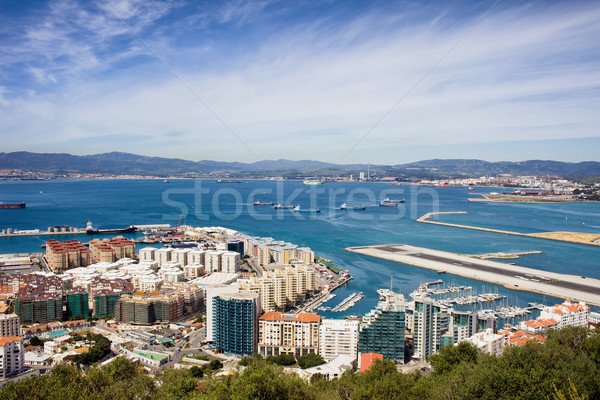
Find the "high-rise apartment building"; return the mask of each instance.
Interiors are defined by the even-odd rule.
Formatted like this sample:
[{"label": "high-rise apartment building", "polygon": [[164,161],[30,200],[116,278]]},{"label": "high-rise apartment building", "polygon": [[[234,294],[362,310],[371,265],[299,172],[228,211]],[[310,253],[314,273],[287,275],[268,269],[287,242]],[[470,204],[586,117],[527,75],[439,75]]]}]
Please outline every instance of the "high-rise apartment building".
[{"label": "high-rise apartment building", "polygon": [[254,293],[231,293],[229,294],[221,294],[215,297],[213,301],[213,325],[214,327],[213,338],[214,347],[228,355],[249,356],[255,353],[258,333],[257,320],[260,313],[260,298],[258,294]]},{"label": "high-rise apartment building", "polygon": [[403,295],[399,294],[389,296],[385,301],[380,302],[376,308],[364,316],[360,324],[358,344],[358,353],[375,353],[382,354],[384,358],[400,363],[404,363],[404,348],[405,326],[406,303]]}]

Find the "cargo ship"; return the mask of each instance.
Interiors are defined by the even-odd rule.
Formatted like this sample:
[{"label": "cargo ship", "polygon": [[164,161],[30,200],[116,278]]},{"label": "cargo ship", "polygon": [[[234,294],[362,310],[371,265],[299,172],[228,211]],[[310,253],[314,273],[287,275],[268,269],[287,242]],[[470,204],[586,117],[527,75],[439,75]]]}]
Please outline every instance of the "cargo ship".
[{"label": "cargo ship", "polygon": [[341,204],[340,209],[343,210],[365,210],[366,208],[364,205],[360,206],[348,206],[346,202],[345,202]]},{"label": "cargo ship", "polygon": [[406,201],[403,199],[393,199],[385,198],[383,202],[386,203],[403,203]]},{"label": "cargo ship", "polygon": [[274,205],[276,203],[272,202],[262,202],[256,201],[252,204],[255,206]]},{"label": "cargo ship", "polygon": [[323,181],[319,180],[304,180],[303,183],[305,185],[323,185],[324,183]]},{"label": "cargo ship", "polygon": [[88,234],[113,234],[128,233],[132,233],[136,231],[136,226],[132,225],[126,228],[108,229],[93,229],[92,224],[89,220],[87,223],[86,232]]},{"label": "cargo ship", "polygon": [[381,207],[397,207],[397,203],[385,202],[380,202],[379,205]]},{"label": "cargo ship", "polygon": [[0,202],[0,209],[15,209],[26,208],[26,204],[25,202],[19,203],[4,203]]},{"label": "cargo ship", "polygon": [[319,208],[313,209],[301,209],[299,205],[298,205],[294,207],[293,211],[303,213],[319,213],[321,212]]},{"label": "cargo ship", "polygon": [[277,204],[275,206],[274,204],[274,209],[292,209],[295,207],[291,205],[287,205]]}]

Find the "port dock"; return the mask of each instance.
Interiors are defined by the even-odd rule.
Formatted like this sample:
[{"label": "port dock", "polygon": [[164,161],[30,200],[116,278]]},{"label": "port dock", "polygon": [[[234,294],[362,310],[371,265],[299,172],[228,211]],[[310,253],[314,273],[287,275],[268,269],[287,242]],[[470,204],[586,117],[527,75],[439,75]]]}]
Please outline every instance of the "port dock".
[{"label": "port dock", "polygon": [[532,233],[528,234],[510,231],[487,228],[479,227],[435,221],[430,220],[430,218],[436,215],[455,214],[467,214],[467,211],[457,211],[453,212],[433,212],[425,214],[416,220],[416,222],[432,224],[451,227],[489,232],[517,236],[559,241],[596,246],[600,246],[600,234],[590,234],[575,232],[548,232]]},{"label": "port dock", "polygon": [[400,244],[392,244],[379,246],[349,247],[344,250],[356,253],[384,259],[428,269],[501,285],[508,289],[526,291],[565,299],[567,298],[585,302],[591,305],[600,306],[600,280],[586,277],[563,274],[545,271],[488,260],[483,260],[448,252]]}]

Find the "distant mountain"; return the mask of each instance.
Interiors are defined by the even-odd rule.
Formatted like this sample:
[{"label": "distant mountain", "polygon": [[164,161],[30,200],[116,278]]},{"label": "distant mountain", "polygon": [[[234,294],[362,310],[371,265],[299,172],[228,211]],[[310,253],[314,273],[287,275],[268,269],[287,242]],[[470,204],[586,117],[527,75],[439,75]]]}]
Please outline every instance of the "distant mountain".
[{"label": "distant mountain", "polygon": [[471,159],[434,159],[399,165],[394,167],[402,170],[423,171],[435,172],[440,173],[446,171],[454,175],[479,176],[504,174],[521,175],[553,175],[573,177],[578,176],[600,176],[600,162],[591,161],[575,163],[564,162],[545,160],[531,160],[519,162],[509,162],[505,161],[495,162],[488,162],[483,160]]},{"label": "distant mountain", "polygon": [[[78,156],[62,153],[46,153],[14,152],[12,153],[0,153],[0,169],[16,169],[49,172],[58,174],[73,173],[94,173],[120,175],[129,174],[163,176],[193,174],[229,174],[241,176],[253,176],[276,175],[288,176],[303,175],[345,175],[367,170],[367,164],[337,164],[307,160],[294,161],[282,159],[276,160],[263,160],[252,163],[224,162],[205,160],[197,162],[174,158],[151,157],[119,152],[114,152],[94,155]],[[473,159],[434,159],[399,165],[370,165],[371,173],[378,176],[422,177],[479,176],[503,174],[524,175],[553,175],[569,177],[600,176],[600,162],[591,161],[575,163],[541,160],[532,160],[520,162],[491,162]]]}]

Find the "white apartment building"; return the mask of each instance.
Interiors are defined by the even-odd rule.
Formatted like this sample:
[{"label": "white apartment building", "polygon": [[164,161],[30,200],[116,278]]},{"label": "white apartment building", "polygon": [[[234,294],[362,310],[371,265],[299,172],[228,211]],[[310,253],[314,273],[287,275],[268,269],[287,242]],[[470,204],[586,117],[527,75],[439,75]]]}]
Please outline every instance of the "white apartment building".
[{"label": "white apartment building", "polygon": [[206,251],[205,256],[205,261],[204,265],[207,273],[217,272],[221,272],[221,255],[225,252],[221,251],[212,250],[210,251]]},{"label": "white apartment building", "polygon": [[187,263],[190,264],[195,264],[204,265],[205,263],[205,255],[206,251],[205,250],[197,249],[193,249],[188,253],[187,254]]},{"label": "white apartment building", "polygon": [[548,307],[541,311],[539,318],[544,319],[552,319],[558,322],[558,329],[567,326],[587,326],[590,313],[590,307],[583,302],[578,303],[574,303],[569,300],[565,300],[562,304],[555,304],[554,306]]},{"label": "white apartment building", "polygon": [[0,337],[13,337],[20,336],[20,319],[18,315],[14,314],[0,314]]},{"label": "white apartment building", "polygon": [[221,272],[230,273],[236,273],[240,271],[241,255],[237,252],[232,251],[228,251],[221,254]]},{"label": "white apartment building", "polygon": [[468,339],[466,340],[474,345],[484,353],[497,356],[501,356],[503,352],[504,348],[505,340],[504,335],[498,334],[494,334],[493,329],[489,328],[484,331],[476,333]]},{"label": "white apartment building", "polygon": [[159,267],[168,262],[171,261],[171,256],[173,252],[173,248],[160,248],[155,251],[155,259],[158,263]]},{"label": "white apartment building", "polygon": [[139,251],[139,258],[140,262],[145,261],[151,261],[155,260],[155,253],[156,249],[152,247],[146,247],[140,250]]},{"label": "white apartment building", "polygon": [[256,278],[252,278],[240,281],[240,290],[261,294],[261,306],[264,311],[272,311],[278,309],[284,309],[287,305],[291,305],[295,304],[298,298],[303,298],[313,293],[316,286],[316,280],[314,270],[312,265],[299,265],[295,267],[291,266],[281,269],[277,269],[266,272],[262,277]]},{"label": "white apartment building", "polygon": [[9,337],[0,337],[0,378],[5,378],[9,376],[17,374],[23,370],[25,366],[24,363],[24,355],[23,338],[19,336],[13,336]]},{"label": "white apartment building", "polygon": [[187,280],[189,280],[197,278],[203,275],[204,275],[204,266],[201,264],[188,264],[183,267],[184,277]]},{"label": "white apartment building", "polygon": [[319,353],[326,361],[330,361],[340,355],[345,355],[357,358],[358,334],[360,321],[356,320],[334,319],[322,319],[319,331]]},{"label": "white apartment building", "polygon": [[171,254],[171,261],[173,261],[179,263],[179,265],[183,266],[188,264],[189,263],[188,256],[192,249],[188,248],[176,248]]}]

